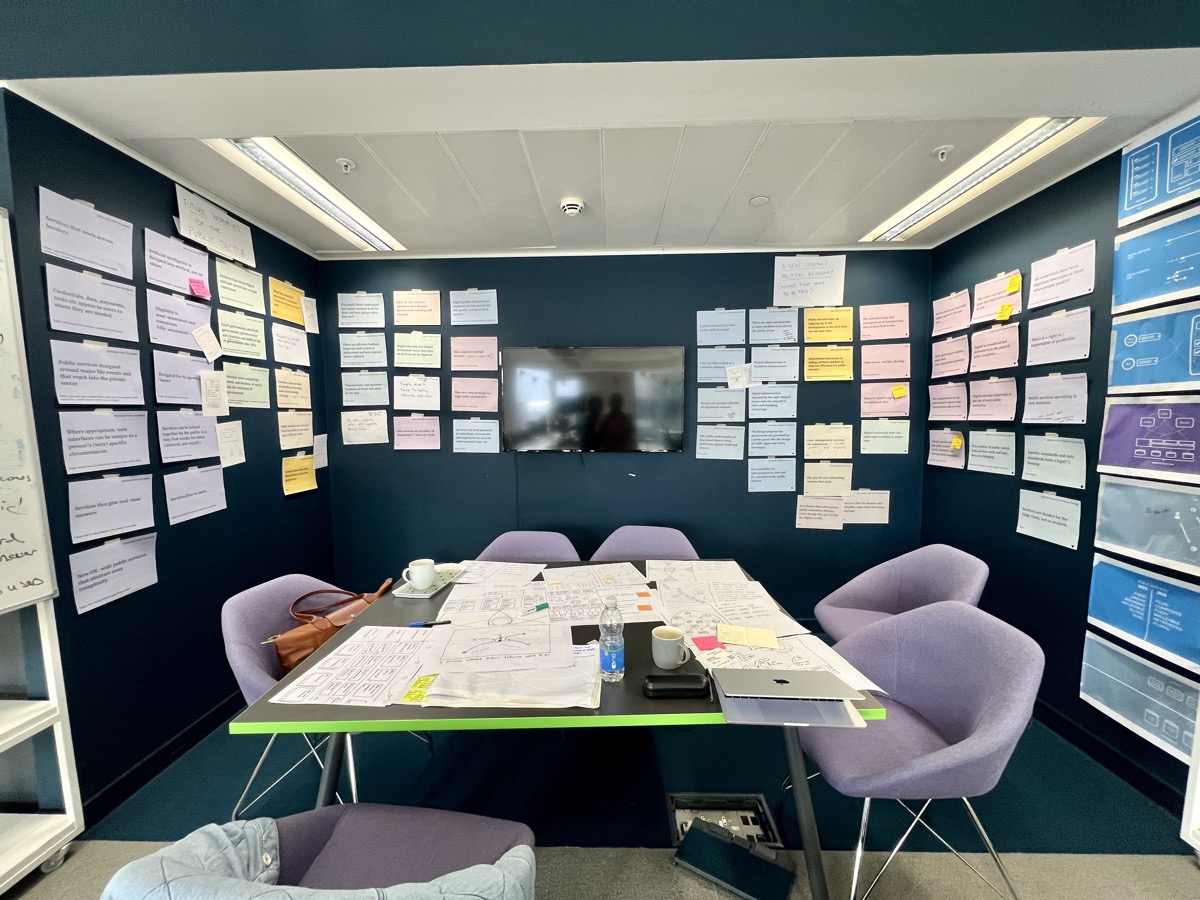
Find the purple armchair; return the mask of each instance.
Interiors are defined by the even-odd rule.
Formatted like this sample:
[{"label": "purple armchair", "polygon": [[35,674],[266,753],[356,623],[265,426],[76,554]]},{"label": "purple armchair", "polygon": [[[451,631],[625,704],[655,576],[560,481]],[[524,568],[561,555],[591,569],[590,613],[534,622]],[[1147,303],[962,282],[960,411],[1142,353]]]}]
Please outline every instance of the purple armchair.
[{"label": "purple armchair", "polygon": [[610,534],[592,556],[591,561],[649,560],[653,559],[676,560],[695,560],[700,558],[693,546],[682,532],[673,528],[657,526],[628,525],[620,527]]},{"label": "purple armchair", "polygon": [[560,562],[579,561],[580,557],[570,540],[562,533],[543,531],[511,531],[503,534],[492,541],[475,559],[485,561],[518,562]]}]

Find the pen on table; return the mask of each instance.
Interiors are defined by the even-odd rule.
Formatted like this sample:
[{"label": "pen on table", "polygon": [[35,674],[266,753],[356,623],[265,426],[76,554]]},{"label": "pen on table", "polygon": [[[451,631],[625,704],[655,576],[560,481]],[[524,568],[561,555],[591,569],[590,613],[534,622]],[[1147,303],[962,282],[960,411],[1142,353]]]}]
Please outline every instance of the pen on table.
[{"label": "pen on table", "polygon": [[521,615],[526,615],[536,613],[548,609],[550,605],[548,602],[542,602],[529,609],[524,611]]},{"label": "pen on table", "polygon": [[426,628],[439,625],[452,624],[450,620],[439,620],[437,621],[430,621],[424,622],[418,621],[409,623],[407,627],[420,628]]}]

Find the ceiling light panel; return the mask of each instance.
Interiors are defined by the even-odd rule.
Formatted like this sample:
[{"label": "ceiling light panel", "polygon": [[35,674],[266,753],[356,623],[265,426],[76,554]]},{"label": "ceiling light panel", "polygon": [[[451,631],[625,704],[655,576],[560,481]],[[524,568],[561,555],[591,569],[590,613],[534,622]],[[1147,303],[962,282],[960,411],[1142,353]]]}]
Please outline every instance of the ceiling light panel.
[{"label": "ceiling light panel", "polygon": [[660,224],[683,131],[677,127],[655,127],[651,128],[611,128],[602,130],[602,154],[604,197],[605,246],[620,248],[643,248],[653,246]]}]

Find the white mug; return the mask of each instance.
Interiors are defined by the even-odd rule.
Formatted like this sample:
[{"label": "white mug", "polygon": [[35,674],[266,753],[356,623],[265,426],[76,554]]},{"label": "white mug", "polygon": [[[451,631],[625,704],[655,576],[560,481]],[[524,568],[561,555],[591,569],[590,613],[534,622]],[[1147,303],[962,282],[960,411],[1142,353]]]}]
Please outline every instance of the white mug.
[{"label": "white mug", "polygon": [[654,664],[659,668],[669,670],[678,668],[690,658],[691,654],[685,643],[685,636],[683,631],[678,628],[667,625],[662,625],[652,629],[652,653]]},{"label": "white mug", "polygon": [[433,559],[425,558],[411,561],[408,567],[403,570],[402,578],[417,591],[425,591],[434,583],[436,572],[436,566]]}]

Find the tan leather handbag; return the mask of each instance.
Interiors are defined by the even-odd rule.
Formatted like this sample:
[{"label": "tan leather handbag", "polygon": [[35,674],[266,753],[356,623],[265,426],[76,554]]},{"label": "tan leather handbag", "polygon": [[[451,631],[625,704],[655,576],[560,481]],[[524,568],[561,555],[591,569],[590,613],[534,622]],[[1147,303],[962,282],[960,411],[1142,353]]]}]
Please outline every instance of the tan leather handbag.
[{"label": "tan leather handbag", "polygon": [[[274,644],[284,672],[290,672],[313,652],[327,641],[390,588],[393,582],[389,577],[373,594],[355,594],[345,591],[326,589],[311,591],[292,601],[289,612],[300,624],[263,642]],[[298,607],[305,601],[317,595],[331,595],[339,598],[323,605],[304,609]]]}]

